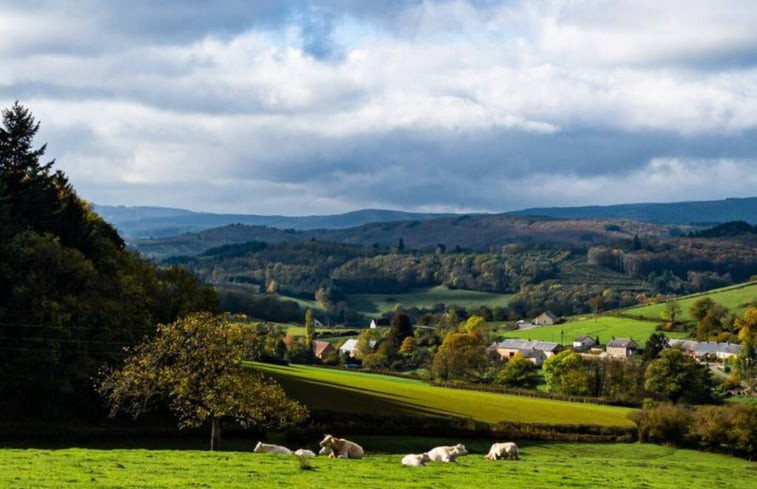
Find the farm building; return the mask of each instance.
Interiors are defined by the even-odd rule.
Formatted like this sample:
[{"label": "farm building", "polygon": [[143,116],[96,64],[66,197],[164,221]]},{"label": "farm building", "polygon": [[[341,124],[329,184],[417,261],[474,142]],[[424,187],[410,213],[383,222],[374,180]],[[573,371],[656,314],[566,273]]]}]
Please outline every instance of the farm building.
[{"label": "farm building", "polygon": [[607,343],[606,352],[612,358],[620,358],[624,359],[630,357],[638,348],[638,344],[633,339],[625,338],[616,338]]},{"label": "farm building", "polygon": [[[358,344],[358,339],[352,338],[345,341],[345,342],[339,349],[339,354],[346,354],[350,357],[354,358],[356,356]],[[377,340],[370,340],[369,343],[371,350],[375,350],[377,344]]]},{"label": "farm building", "polygon": [[688,340],[671,340],[669,343],[671,347],[680,348],[698,361],[717,360],[725,360],[737,357],[742,352],[742,346],[737,344],[725,343],[703,342],[699,342]]},{"label": "farm building", "polygon": [[496,350],[502,360],[506,360],[515,356],[516,353],[521,353],[526,359],[531,352],[538,351],[544,354],[545,359],[550,357],[563,350],[563,346],[558,343],[538,341],[514,339],[506,339],[496,345]]},{"label": "farm building", "polygon": [[581,336],[574,339],[572,345],[574,351],[579,352],[584,352],[590,349],[596,345],[596,341],[592,338],[588,336]]},{"label": "farm building", "polygon": [[317,358],[322,359],[327,356],[331,353],[336,351],[332,344],[326,341],[319,341],[317,340],[313,342],[313,350],[314,354]]},{"label": "farm building", "polygon": [[386,327],[390,325],[390,323],[389,319],[384,318],[380,318],[378,319],[372,319],[369,326],[370,329],[376,329],[379,327]]},{"label": "farm building", "polygon": [[532,320],[532,324],[537,325],[553,325],[559,323],[559,318],[555,314],[550,311],[546,311],[538,316]]}]

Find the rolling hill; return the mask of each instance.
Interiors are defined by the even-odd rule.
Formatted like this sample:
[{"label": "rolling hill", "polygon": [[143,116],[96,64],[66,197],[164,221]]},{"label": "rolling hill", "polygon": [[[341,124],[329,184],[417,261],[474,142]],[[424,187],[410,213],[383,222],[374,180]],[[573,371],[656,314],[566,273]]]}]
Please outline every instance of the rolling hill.
[{"label": "rolling hill", "polygon": [[722,200],[663,203],[644,203],[601,206],[557,207],[532,208],[509,212],[510,215],[533,216],[543,216],[567,219],[616,219],[635,220],[653,223],[666,224],[714,224],[729,221],[744,221],[757,225],[757,196],[748,198],[730,198]]},{"label": "rolling hill", "polygon": [[178,255],[196,255],[210,248],[231,244],[239,244],[252,241],[262,241],[270,243],[313,240],[385,248],[397,247],[401,238],[406,249],[431,250],[441,245],[450,250],[458,248],[481,250],[518,242],[559,243],[586,246],[639,236],[667,237],[690,229],[673,226],[644,223],[635,221],[585,220],[569,220],[498,215],[466,215],[424,220],[373,223],[345,229],[284,230],[272,227],[235,224],[199,232],[158,239],[143,239],[130,241],[130,246],[147,256],[158,259]]},{"label": "rolling hill", "polygon": [[451,214],[406,212],[391,210],[365,209],[336,215],[293,216],[241,214],[220,214],[161,207],[138,207],[94,205],[96,212],[117,227],[123,236],[128,239],[157,238],[172,236],[235,224],[243,224],[253,226],[264,226],[280,229],[304,230],[309,229],[342,229],[375,222],[418,221],[448,216]]}]

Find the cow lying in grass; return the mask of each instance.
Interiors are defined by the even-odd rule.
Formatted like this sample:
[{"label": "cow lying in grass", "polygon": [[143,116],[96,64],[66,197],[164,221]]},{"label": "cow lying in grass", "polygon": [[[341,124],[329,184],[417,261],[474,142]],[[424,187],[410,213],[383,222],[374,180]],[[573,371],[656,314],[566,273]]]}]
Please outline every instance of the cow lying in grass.
[{"label": "cow lying in grass", "polygon": [[409,454],[404,457],[401,462],[403,465],[412,466],[424,466],[431,460],[427,452],[420,454]]},{"label": "cow lying in grass", "polygon": [[292,455],[292,451],[287,448],[283,446],[258,442],[253,451],[255,453],[275,453],[279,454]]},{"label": "cow lying in grass", "polygon": [[463,444],[458,444],[454,446],[440,446],[434,448],[427,453],[431,461],[450,462],[455,462],[458,456],[469,454],[466,448]]},{"label": "cow lying in grass", "polygon": [[294,452],[294,455],[298,456],[307,457],[315,457],[316,455],[313,451],[306,449],[304,449],[300,448]]},{"label": "cow lying in grass", "polygon": [[331,458],[362,458],[364,454],[362,447],[356,443],[342,438],[337,438],[327,434],[319,444],[323,448],[329,447],[333,452],[328,456]]},{"label": "cow lying in grass", "polygon": [[485,459],[490,460],[506,459],[513,460],[519,460],[519,451],[517,445],[512,442],[506,442],[502,443],[493,443],[489,452],[485,457]]}]

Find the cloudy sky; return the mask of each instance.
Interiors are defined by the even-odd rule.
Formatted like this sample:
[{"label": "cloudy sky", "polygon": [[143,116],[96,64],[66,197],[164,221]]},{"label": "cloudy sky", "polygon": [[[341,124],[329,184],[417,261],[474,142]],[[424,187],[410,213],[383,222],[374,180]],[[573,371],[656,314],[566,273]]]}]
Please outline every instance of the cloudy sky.
[{"label": "cloudy sky", "polygon": [[85,199],[101,204],[156,205],[220,212],[302,215],[375,208],[433,211],[500,211],[539,206],[712,199],[757,195],[757,7],[753,0],[511,0],[363,0],[162,0],[0,0],[0,104],[5,108],[18,99],[43,123],[39,138]]}]

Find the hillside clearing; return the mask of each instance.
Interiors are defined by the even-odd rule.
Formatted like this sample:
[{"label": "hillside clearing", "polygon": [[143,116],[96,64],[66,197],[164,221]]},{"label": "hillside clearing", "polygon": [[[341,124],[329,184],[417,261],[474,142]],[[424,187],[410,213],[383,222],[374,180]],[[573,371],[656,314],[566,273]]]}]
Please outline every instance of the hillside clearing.
[{"label": "hillside clearing", "polygon": [[[367,456],[361,460],[342,460],[319,457],[310,460],[314,470],[300,470],[297,460],[290,456],[241,452],[208,452],[188,450],[99,450],[75,448],[58,450],[20,449],[0,449],[0,486],[11,488],[57,489],[61,487],[94,489],[107,488],[138,489],[199,487],[213,489],[271,488],[310,489],[315,487],[406,488],[450,488],[461,489],[502,486],[505,479],[508,487],[612,487],[616,489],[639,488],[717,487],[721,489],[739,489],[753,486],[757,473],[757,467],[754,463],[732,457],[652,445],[626,444],[578,444],[558,443],[523,445],[521,449],[522,460],[515,462],[492,462],[482,459],[490,440],[462,440],[473,454],[459,458],[458,464],[432,463],[425,467],[401,467],[400,460],[404,453],[422,451],[439,444],[449,444],[460,440],[409,438],[354,437],[366,448]],[[316,439],[308,447],[315,449]]]},{"label": "hillside clearing", "polygon": [[[601,343],[604,344],[611,339],[621,337],[634,339],[640,346],[644,344],[650,335],[655,332],[655,328],[658,322],[646,321],[623,317],[609,316],[594,316],[579,319],[556,325],[542,326],[520,331],[507,331],[503,333],[502,337],[556,342],[568,345],[577,337],[582,336],[599,337]],[[665,332],[669,338],[685,338],[685,333]]]},{"label": "hillside clearing", "polygon": [[382,375],[297,365],[287,366],[253,363],[253,367],[272,376],[279,381],[290,396],[304,403],[312,409],[348,413],[387,415],[402,414],[420,416],[440,416],[468,418],[488,423],[503,421],[530,423],[592,425],[629,427],[633,425],[627,416],[632,409],[586,403],[578,403],[430,386],[422,381]]},{"label": "hillside clearing", "polygon": [[441,303],[448,307],[453,305],[468,308],[479,306],[500,307],[505,307],[513,294],[504,294],[455,289],[451,289],[442,285],[432,287],[416,289],[402,293],[380,294],[347,294],[347,303],[357,311],[370,316],[377,316],[394,310],[395,306],[399,304],[406,308],[414,307],[431,309],[434,305]]},{"label": "hillside clearing", "polygon": [[[684,314],[684,319],[689,320],[694,320],[689,314],[689,309],[699,298],[708,297],[727,308],[732,312],[740,314],[746,309],[746,305],[751,302],[757,300],[757,281],[752,281],[747,283],[731,286],[702,293],[671,299],[671,301],[676,301],[681,307]],[[665,307],[666,302],[633,307],[623,310],[625,314],[647,318],[659,321],[661,313]]]}]

